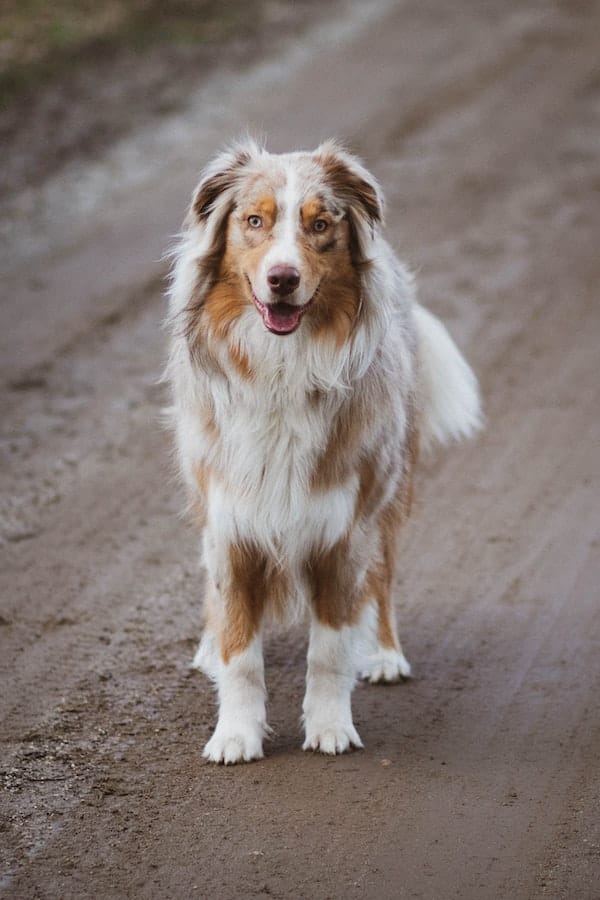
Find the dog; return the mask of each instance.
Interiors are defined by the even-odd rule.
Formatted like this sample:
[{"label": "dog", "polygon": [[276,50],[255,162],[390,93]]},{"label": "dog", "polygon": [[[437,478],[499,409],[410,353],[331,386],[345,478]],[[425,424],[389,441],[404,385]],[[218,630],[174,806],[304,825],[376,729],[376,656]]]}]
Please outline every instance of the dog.
[{"label": "dog", "polygon": [[392,598],[398,531],[410,512],[414,468],[420,447],[474,434],[482,422],[477,380],[440,321],[415,302],[413,279],[383,237],[383,197],[378,183],[358,159],[332,140],[313,151],[273,155],[249,139],[223,150],[204,169],[176,247],[169,294],[170,359],[167,367],[179,464],[202,535],[203,561],[207,575],[204,633],[193,663],[215,681],[219,700],[218,723],[203,752],[208,761],[228,764],[262,758],[267,727],[262,636],[265,620],[306,610],[310,621],[306,690],[303,703],[304,749],[335,754],[363,746],[352,719],[351,692],[359,673],[373,682],[407,679],[411,670],[397,637]]}]

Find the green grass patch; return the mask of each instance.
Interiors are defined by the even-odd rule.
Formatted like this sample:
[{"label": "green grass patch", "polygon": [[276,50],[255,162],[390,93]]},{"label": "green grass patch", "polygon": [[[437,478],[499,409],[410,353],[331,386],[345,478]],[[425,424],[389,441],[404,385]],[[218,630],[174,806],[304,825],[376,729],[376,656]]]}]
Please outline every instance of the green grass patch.
[{"label": "green grass patch", "polygon": [[157,44],[207,44],[221,41],[260,24],[267,0],[177,0],[170,2],[155,0],[105,0],[101,2],[80,0],[0,0],[0,104],[5,107],[17,100],[19,96],[51,78],[68,72],[69,68],[89,58],[124,48],[139,52]]}]

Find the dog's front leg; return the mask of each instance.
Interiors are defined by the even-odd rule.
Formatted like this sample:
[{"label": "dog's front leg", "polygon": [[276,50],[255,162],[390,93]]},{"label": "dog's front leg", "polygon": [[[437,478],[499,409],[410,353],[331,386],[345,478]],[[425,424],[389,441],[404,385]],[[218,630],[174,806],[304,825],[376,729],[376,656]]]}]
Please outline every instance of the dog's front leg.
[{"label": "dog's front leg", "polygon": [[358,669],[358,643],[363,625],[364,572],[352,553],[352,537],[345,537],[328,549],[314,551],[306,562],[306,581],[310,596],[312,613],[309,643],[306,690],[303,706],[303,718],[305,729],[304,750],[310,749],[332,754],[344,752],[352,746],[363,747],[352,720],[351,695]]},{"label": "dog's front leg", "polygon": [[203,754],[210,761],[228,764],[263,758],[263,739],[267,730],[266,722],[264,673],[261,635],[257,634],[243,651],[226,661],[221,657],[217,665],[216,680],[219,702],[219,714],[216,729],[204,749]]},{"label": "dog's front leg", "polygon": [[342,753],[352,747],[362,747],[362,743],[352,721],[351,696],[356,674],[356,626],[346,625],[336,628],[322,623],[313,615],[310,633],[306,690],[303,706],[303,717],[305,729],[304,750],[316,750],[330,754]]},{"label": "dog's front leg", "polygon": [[263,740],[267,731],[265,703],[266,699],[262,642],[262,618],[265,600],[264,563],[259,555],[249,547],[230,547],[228,573],[218,589],[214,581],[210,589],[208,631],[202,643],[213,643],[209,673],[216,683],[219,701],[219,715],[215,732],[204,748],[203,756],[211,761],[226,764],[263,758]]}]

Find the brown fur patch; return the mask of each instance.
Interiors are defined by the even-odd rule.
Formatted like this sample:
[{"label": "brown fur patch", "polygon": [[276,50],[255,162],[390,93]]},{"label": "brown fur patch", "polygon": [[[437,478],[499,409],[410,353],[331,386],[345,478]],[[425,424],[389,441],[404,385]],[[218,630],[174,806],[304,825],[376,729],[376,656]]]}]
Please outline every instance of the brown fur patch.
[{"label": "brown fur patch", "polygon": [[230,581],[225,599],[226,607],[221,639],[221,655],[226,664],[233,655],[244,651],[256,633],[263,615],[266,597],[265,588],[267,562],[265,556],[254,547],[246,544],[240,544],[229,547],[229,559],[231,568]]},{"label": "brown fur patch", "polygon": [[323,403],[327,400],[327,392],[320,388],[316,388],[307,392],[306,396],[309,406],[314,409],[319,409]]},{"label": "brown fur patch", "polygon": [[323,201],[320,197],[313,197],[304,202],[301,208],[301,221],[305,229],[310,229],[317,218],[324,218],[330,224],[331,218],[324,206]]},{"label": "brown fur patch", "polygon": [[375,456],[368,455],[362,459],[358,467],[359,481],[359,488],[355,510],[355,522],[370,515],[380,506],[385,490],[385,482],[388,476],[380,471],[380,466]]},{"label": "brown fur patch", "polygon": [[367,590],[376,601],[378,613],[377,637],[381,646],[388,649],[399,649],[399,645],[394,624],[391,591],[396,564],[398,531],[404,519],[404,506],[400,490],[394,501],[380,515],[378,524],[380,536],[380,557],[371,567],[367,576]]},{"label": "brown fur patch", "polygon": [[349,538],[343,538],[327,550],[313,552],[306,562],[306,573],[311,595],[311,601],[317,619],[323,624],[333,628],[339,628],[356,622],[364,599],[364,592],[357,591],[354,567],[349,556]]},{"label": "brown fur patch", "polygon": [[245,381],[253,381],[255,374],[251,366],[247,356],[239,346],[231,341],[228,344],[228,352],[231,360],[238,373]]},{"label": "brown fur patch", "polygon": [[221,263],[225,247],[225,235],[224,228],[217,231],[212,245],[197,266],[196,283],[189,301],[183,311],[184,319],[184,333],[192,355],[197,356],[203,338],[202,323],[202,311],[212,288],[218,284]]},{"label": "brown fur patch", "polygon": [[[327,444],[317,460],[311,477],[310,486],[312,491],[324,491],[344,483],[354,470],[356,454],[363,434],[369,429],[372,416],[364,398],[356,395],[351,401],[344,404],[334,420],[329,436]],[[322,402],[326,397],[316,392],[313,403]]]},{"label": "brown fur patch", "polygon": [[310,323],[314,338],[319,339],[333,339],[337,347],[341,347],[349,340],[357,321],[360,309],[360,290],[357,283],[353,280],[346,282],[341,280],[334,285],[330,283],[322,286],[317,301],[311,309]]},{"label": "brown fur patch", "polygon": [[220,643],[222,659],[226,663],[235,655],[246,649],[258,630],[267,605],[276,612],[283,607],[287,586],[287,580],[283,572],[275,566],[263,551],[253,544],[245,542],[231,545],[229,549],[230,577],[224,591],[225,607],[225,616],[222,627]]},{"label": "brown fur patch", "polygon": [[350,454],[343,451],[349,443],[355,426],[351,418],[342,411],[338,416],[329,437],[328,443],[318,459],[311,476],[310,487],[313,492],[327,490],[338,484],[343,484],[351,474],[352,468]]},{"label": "brown fur patch", "polygon": [[413,488],[413,475],[418,453],[418,432],[413,426],[409,425],[406,444],[404,473],[393,500],[381,513],[378,520],[380,539],[380,558],[369,570],[367,578],[367,588],[376,601],[378,610],[378,639],[381,646],[390,649],[399,649],[399,644],[394,623],[391,590],[396,567],[398,537],[401,526],[410,514]]},{"label": "brown fur patch", "polygon": [[219,437],[220,434],[216,419],[215,411],[212,402],[205,402],[200,408],[199,414],[202,427],[205,434],[212,442],[216,441]]},{"label": "brown fur patch", "polygon": [[251,209],[248,210],[247,215],[257,214],[263,219],[263,227],[268,228],[272,228],[275,223],[277,216],[277,204],[273,194],[264,194],[257,198],[255,202],[251,204]]},{"label": "brown fur patch", "polygon": [[333,339],[338,348],[348,341],[357,322],[361,308],[361,289],[360,276],[353,264],[348,245],[348,223],[343,222],[336,226],[338,234],[335,247],[320,255],[317,264],[320,271],[320,285],[316,298],[306,318],[316,339]]},{"label": "brown fur patch", "polygon": [[204,304],[204,311],[215,338],[222,339],[226,337],[234,321],[241,316],[248,304],[246,299],[237,288],[228,281],[224,280],[217,283],[210,292]]}]

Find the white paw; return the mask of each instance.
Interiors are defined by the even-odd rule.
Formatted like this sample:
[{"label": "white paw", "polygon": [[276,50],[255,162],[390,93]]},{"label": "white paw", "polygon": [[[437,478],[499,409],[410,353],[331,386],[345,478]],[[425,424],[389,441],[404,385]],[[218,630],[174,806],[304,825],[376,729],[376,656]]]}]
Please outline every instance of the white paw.
[{"label": "white paw", "polygon": [[401,678],[410,678],[411,674],[411,666],[405,657],[402,652],[392,649],[379,648],[376,652],[369,657],[368,661],[361,674],[363,679],[368,679],[371,683],[384,682],[393,682],[397,681]]},{"label": "white paw", "polygon": [[266,727],[256,723],[243,725],[241,722],[236,725],[223,726],[218,724],[214,734],[204,747],[203,757],[210,761],[227,765],[263,758],[263,738]]},{"label": "white paw", "polygon": [[306,722],[306,738],[303,745],[303,750],[313,750],[328,754],[336,754],[346,752],[351,746],[359,748],[364,747],[356,730],[351,722],[345,725],[329,722],[318,724],[313,724]]}]

